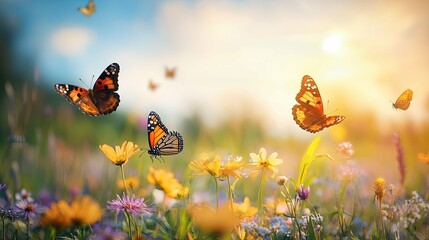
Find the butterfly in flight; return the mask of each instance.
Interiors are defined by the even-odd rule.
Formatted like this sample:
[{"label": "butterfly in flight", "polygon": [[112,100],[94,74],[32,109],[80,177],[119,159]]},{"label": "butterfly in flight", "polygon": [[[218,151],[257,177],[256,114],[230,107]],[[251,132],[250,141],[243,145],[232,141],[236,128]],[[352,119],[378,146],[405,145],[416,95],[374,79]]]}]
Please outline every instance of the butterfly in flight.
[{"label": "butterfly in flight", "polygon": [[55,84],[54,88],[56,92],[67,99],[71,104],[76,105],[83,113],[92,116],[106,115],[116,110],[120,101],[119,93],[114,92],[118,90],[118,83],[119,65],[116,63],[112,63],[103,71],[96,81],[92,89],[86,89],[81,87],[68,84]]},{"label": "butterfly in flight", "polygon": [[171,79],[175,78],[176,73],[176,69],[175,67],[171,68],[165,67],[165,76],[167,79]]},{"label": "butterfly in flight", "polygon": [[148,151],[151,157],[156,157],[164,155],[174,155],[180,153],[183,149],[183,140],[182,136],[179,132],[173,131],[169,132],[166,126],[162,122],[158,114],[153,111],[151,111],[148,117],[148,123],[147,127],[148,135],[148,141],[150,149]]},{"label": "butterfly in flight", "polygon": [[409,108],[411,101],[413,97],[413,92],[411,89],[407,89],[399,96],[395,103],[392,104],[392,107],[396,109],[405,110],[406,110]]},{"label": "butterfly in flight", "polygon": [[302,80],[301,84],[301,88],[295,99],[299,104],[294,105],[292,109],[292,114],[297,124],[303,129],[309,132],[314,133],[323,130],[323,129],[337,124],[343,121],[346,118],[343,116],[326,116],[324,113],[323,104],[319,90],[314,80],[309,75],[305,75]]},{"label": "butterfly in flight", "polygon": [[79,7],[78,10],[79,11],[87,16],[91,16],[95,11],[96,9],[95,4],[93,0],[90,0],[86,6],[84,7]]},{"label": "butterfly in flight", "polygon": [[149,82],[148,86],[150,90],[154,91],[158,88],[159,84],[156,83],[151,80],[149,80]]}]

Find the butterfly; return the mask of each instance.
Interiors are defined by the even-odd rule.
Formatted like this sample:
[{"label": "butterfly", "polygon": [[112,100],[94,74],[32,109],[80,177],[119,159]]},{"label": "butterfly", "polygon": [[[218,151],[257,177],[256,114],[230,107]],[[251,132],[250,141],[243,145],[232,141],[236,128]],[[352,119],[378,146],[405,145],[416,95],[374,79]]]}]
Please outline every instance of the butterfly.
[{"label": "butterfly", "polygon": [[407,110],[409,107],[413,96],[413,92],[411,89],[407,89],[399,96],[395,103],[392,104],[393,108],[403,110]]},{"label": "butterfly", "polygon": [[148,151],[151,157],[156,157],[164,155],[172,155],[180,153],[183,149],[183,140],[182,136],[179,132],[173,131],[169,132],[166,126],[162,123],[161,119],[158,114],[153,111],[151,111],[148,117],[148,123],[147,127],[148,135],[148,141],[150,149]]},{"label": "butterfly", "polygon": [[165,77],[171,79],[173,79],[175,77],[176,73],[176,68],[174,67],[170,69],[171,68],[165,67]]},{"label": "butterfly", "polygon": [[314,80],[309,75],[305,75],[302,80],[301,84],[301,88],[295,99],[299,104],[294,105],[292,109],[292,114],[297,124],[303,129],[309,132],[314,133],[323,130],[323,129],[342,122],[346,118],[343,116],[325,116],[323,108],[323,104],[320,93],[316,84]]},{"label": "butterfly", "polygon": [[78,10],[79,11],[87,16],[91,16],[95,11],[96,9],[95,4],[93,0],[90,0],[86,6],[84,7],[79,7]]},{"label": "butterfly", "polygon": [[148,86],[150,90],[155,91],[158,87],[159,85],[151,80],[149,80],[149,85]]},{"label": "butterfly", "polygon": [[106,115],[116,110],[120,101],[119,93],[114,92],[118,90],[118,83],[119,65],[116,63],[112,63],[103,71],[96,81],[92,89],[85,89],[81,87],[67,84],[55,84],[54,88],[56,92],[67,99],[71,104],[76,105],[83,113],[92,116]]},{"label": "butterfly", "polygon": [[421,153],[420,152],[417,156],[417,158],[423,162],[424,163],[429,164],[429,154]]}]

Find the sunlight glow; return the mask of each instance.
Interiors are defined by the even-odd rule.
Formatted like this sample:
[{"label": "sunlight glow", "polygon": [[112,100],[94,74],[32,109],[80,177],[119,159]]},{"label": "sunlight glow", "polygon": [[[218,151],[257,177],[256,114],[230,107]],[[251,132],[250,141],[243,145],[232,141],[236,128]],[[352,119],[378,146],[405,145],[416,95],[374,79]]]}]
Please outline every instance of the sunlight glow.
[{"label": "sunlight glow", "polygon": [[323,46],[323,50],[327,53],[328,53],[332,54],[337,53],[342,49],[343,41],[342,37],[338,34],[330,34],[324,41]]}]

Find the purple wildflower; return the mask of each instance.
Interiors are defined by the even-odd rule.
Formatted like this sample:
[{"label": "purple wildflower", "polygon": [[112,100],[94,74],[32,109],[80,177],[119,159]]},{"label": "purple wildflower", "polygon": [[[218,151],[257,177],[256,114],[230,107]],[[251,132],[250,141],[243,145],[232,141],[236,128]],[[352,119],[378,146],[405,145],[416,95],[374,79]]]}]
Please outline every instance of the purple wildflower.
[{"label": "purple wildflower", "polygon": [[15,198],[17,201],[26,200],[28,202],[33,202],[34,200],[31,196],[31,192],[28,192],[24,187],[20,192],[15,194]]},{"label": "purple wildflower", "polygon": [[301,185],[298,189],[298,197],[302,200],[306,200],[309,196],[310,192],[310,188],[309,186],[305,188],[304,187],[302,184]]},{"label": "purple wildflower", "polygon": [[119,240],[123,240],[127,239],[127,235],[124,232],[120,231],[116,231],[113,227],[109,226],[95,226],[94,229],[94,234],[88,239],[93,240],[108,240],[112,239]]},{"label": "purple wildflower", "polygon": [[33,220],[36,218],[36,214],[39,214],[43,212],[43,210],[38,204],[34,202],[30,202],[26,200],[20,200],[22,201],[18,201],[15,205],[15,209],[16,213],[22,217],[27,220]]},{"label": "purple wildflower", "polygon": [[121,211],[124,211],[128,213],[132,213],[134,215],[143,214],[147,214],[153,211],[153,209],[149,208],[144,202],[144,198],[139,198],[137,197],[133,194],[131,198],[123,192],[123,197],[121,198],[118,194],[116,200],[109,201],[106,203],[110,204],[106,207],[109,209],[114,210],[118,213]]},{"label": "purple wildflower", "polygon": [[14,210],[11,208],[6,208],[0,207],[0,217],[2,220],[5,219],[9,219],[9,221],[14,222],[18,217]]},{"label": "purple wildflower", "polygon": [[5,183],[0,183],[0,191],[4,189],[6,189],[6,187],[7,187]]}]

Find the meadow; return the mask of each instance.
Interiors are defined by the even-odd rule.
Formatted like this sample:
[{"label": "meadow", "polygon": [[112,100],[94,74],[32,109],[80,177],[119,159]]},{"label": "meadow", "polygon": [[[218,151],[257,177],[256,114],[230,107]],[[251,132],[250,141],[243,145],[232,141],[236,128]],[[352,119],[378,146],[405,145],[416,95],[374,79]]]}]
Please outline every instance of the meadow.
[{"label": "meadow", "polygon": [[[292,54],[293,60],[299,55],[307,62],[310,55],[317,65],[302,67],[292,61],[278,72],[282,81],[299,86],[302,78],[291,80],[292,70],[313,76],[324,98],[324,111],[311,110],[319,121],[333,126],[321,126],[315,134],[304,130],[315,126],[299,126],[297,119],[301,118],[301,125],[305,125],[311,114],[292,107],[300,97],[304,99],[301,108],[309,98],[320,110],[319,93],[292,88],[266,80],[277,76],[267,74],[262,81],[255,72],[270,73],[270,65],[283,66],[251,51],[244,44],[241,58],[233,59],[220,50],[221,64],[203,68],[204,75],[194,74],[194,64],[201,61],[196,50],[185,48],[192,57],[191,64],[185,58],[176,58],[177,76],[166,73],[166,79],[149,80],[149,88],[140,77],[140,66],[151,73],[150,57],[142,64],[130,53],[115,52],[116,41],[110,51],[95,50],[85,53],[97,59],[97,65],[109,65],[112,59],[120,64],[119,83],[120,106],[109,114],[92,117],[70,104],[52,83],[59,80],[74,84],[90,84],[73,78],[74,66],[94,63],[94,59],[68,53],[43,66],[43,52],[51,49],[31,45],[35,50],[27,55],[19,47],[20,36],[29,31],[0,12],[0,35],[0,206],[0,239],[217,239],[228,240],[333,239],[426,239],[429,232],[429,124],[429,102],[424,87],[415,90],[416,96],[408,110],[393,109],[388,100],[391,96],[377,90],[377,98],[371,98],[372,91],[359,97],[349,90],[363,85],[348,78],[336,84],[328,84],[330,61],[318,61],[318,52],[309,54],[305,47],[298,49],[301,53]],[[155,124],[147,117],[151,111],[157,112],[170,131],[177,131],[183,138],[183,151],[176,146],[172,155],[147,153],[154,149],[148,138],[148,126]],[[90,0],[85,7],[57,13],[55,20],[69,18],[98,30],[97,16],[106,16],[110,7],[117,7],[110,1],[96,11]],[[208,2],[192,5],[190,12],[201,7],[205,16],[232,6],[227,1],[211,9]],[[284,108],[273,107],[278,114],[273,114],[264,97],[271,94],[274,102],[294,103]],[[257,42],[256,47],[263,45],[263,51],[276,46],[278,36],[263,27],[262,33],[274,34],[273,41],[265,44]],[[207,116],[216,112],[213,106],[222,109],[223,116],[214,124],[207,121]],[[196,95],[206,106],[199,108],[187,105],[188,96]],[[234,69],[241,66],[254,78],[239,82],[241,75]],[[221,89],[210,83],[214,79],[232,91],[234,95],[222,95]],[[181,9],[180,3],[166,1],[165,11]],[[250,102],[241,94],[246,91],[246,84],[255,89]],[[219,69],[232,76],[224,82],[215,76]],[[227,35],[215,26],[211,29],[221,41]],[[388,75],[399,68],[377,66]],[[387,110],[388,115],[371,109],[368,103]],[[289,130],[275,129],[280,118]],[[177,116],[184,104],[191,114]],[[130,88],[138,88],[138,99],[132,98]],[[158,74],[163,75],[160,58],[156,60]],[[160,41],[162,48],[174,48],[172,43]],[[249,66],[248,58],[260,65],[260,69]],[[198,29],[205,29],[203,24],[190,18]],[[138,79],[126,79],[133,71],[137,72]],[[133,109],[130,102],[145,109],[139,112]],[[97,38],[97,44],[103,45],[108,38]],[[251,18],[244,17],[232,20],[242,23]],[[209,23],[223,23],[217,18],[209,18]],[[203,88],[210,89],[216,97],[211,98]],[[321,113],[341,117],[324,119]],[[61,79],[52,79],[55,71],[60,72]],[[283,55],[282,50],[275,49],[273,56]],[[275,98],[279,85],[282,99]],[[142,47],[148,55],[160,49],[149,50]],[[94,74],[105,73],[98,69],[93,69]],[[176,135],[167,133],[174,143]],[[338,57],[334,62],[336,68],[341,61]],[[62,37],[59,45],[68,45]],[[98,57],[110,52],[109,58]],[[401,92],[396,81],[395,92]],[[225,17],[235,16],[231,10]],[[363,75],[373,73],[367,68]],[[98,81],[97,74],[91,84]],[[195,83],[185,81],[195,78]]]}]

